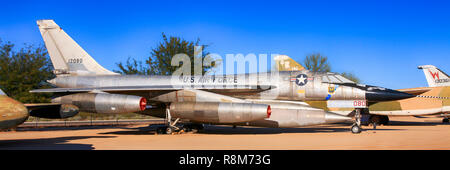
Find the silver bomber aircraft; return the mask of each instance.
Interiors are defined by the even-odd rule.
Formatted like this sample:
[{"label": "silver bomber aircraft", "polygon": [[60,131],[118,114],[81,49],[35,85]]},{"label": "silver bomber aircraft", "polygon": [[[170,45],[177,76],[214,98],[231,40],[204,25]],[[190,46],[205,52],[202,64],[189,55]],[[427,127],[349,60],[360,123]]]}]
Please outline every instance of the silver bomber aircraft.
[{"label": "silver bomber aircraft", "polygon": [[[281,55],[274,58],[278,72],[227,75],[183,76],[150,76],[122,75],[109,71],[100,65],[56,24],[53,20],[39,20],[37,23],[55,69],[56,78],[48,81],[58,88],[32,90],[33,93],[39,93],[50,92],[56,95],[52,102],[56,103],[76,106],[81,111],[100,113],[128,113],[132,112],[166,118],[167,125],[158,129],[158,133],[171,133],[178,130],[202,129],[202,124],[244,125],[268,127],[296,127],[319,124],[350,121],[352,117],[343,116],[310,106],[304,101],[328,101],[332,104],[339,105],[358,104],[365,105],[366,101],[385,101],[396,100],[413,97],[413,95],[380,87],[356,84],[338,74],[310,72],[287,56]],[[360,122],[360,109],[354,105],[344,107],[355,107],[355,123],[351,128],[353,133],[361,133]],[[180,120],[192,123],[179,128],[176,122]]]}]

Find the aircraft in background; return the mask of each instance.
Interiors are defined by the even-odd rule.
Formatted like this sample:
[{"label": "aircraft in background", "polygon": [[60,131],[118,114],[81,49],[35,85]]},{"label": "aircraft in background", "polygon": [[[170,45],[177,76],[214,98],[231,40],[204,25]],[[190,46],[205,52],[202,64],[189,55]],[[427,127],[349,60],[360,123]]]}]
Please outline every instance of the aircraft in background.
[{"label": "aircraft in background", "polygon": [[[399,91],[415,95],[416,97],[392,101],[370,102],[368,108],[362,111],[363,119],[366,119],[368,124],[380,124],[387,125],[389,122],[389,116],[414,116],[418,117],[432,115],[443,117],[443,123],[449,123],[450,103],[450,80],[448,75],[434,66],[430,65],[425,65],[417,67],[423,70],[428,83],[429,87],[423,87],[403,89],[397,89]],[[343,115],[348,115],[352,111],[348,109],[327,107],[318,107],[327,111]],[[306,102],[313,106],[320,106],[320,101],[318,102]]]},{"label": "aircraft in background", "polygon": [[388,116],[417,116],[435,115],[443,117],[443,123],[449,123],[450,103],[450,80],[449,76],[439,69],[432,65],[417,66],[418,68],[423,70],[429,87],[424,87],[403,89],[399,89],[399,91],[417,95],[417,97],[395,101],[387,102],[379,102],[369,107],[370,114],[375,114],[369,118],[369,123],[388,124],[389,120]]},{"label": "aircraft in background", "polygon": [[[355,111],[356,120],[351,129],[353,133],[360,133],[360,109],[366,107],[366,101],[388,101],[414,97],[410,94],[380,87],[357,84],[335,73],[326,73],[310,72],[287,56],[281,54],[274,59],[279,72],[274,73],[255,73],[249,74],[192,76],[186,75],[175,77],[175,82],[172,76],[152,76],[122,75],[109,71],[100,65],[56,24],[53,20],[39,20],[37,23],[53,64],[56,77],[48,82],[59,88],[31,90],[35,93],[53,93],[57,96],[51,101],[55,103],[73,105],[81,111],[110,114],[128,113],[132,112],[166,118],[167,125],[158,129],[158,133],[171,133],[178,130],[202,129],[202,124],[248,125],[252,126],[275,127],[296,127],[310,125],[348,121],[353,118],[340,115],[309,105],[306,101],[327,101],[331,104],[350,108]],[[193,123],[180,128],[176,124],[181,120]]]}]

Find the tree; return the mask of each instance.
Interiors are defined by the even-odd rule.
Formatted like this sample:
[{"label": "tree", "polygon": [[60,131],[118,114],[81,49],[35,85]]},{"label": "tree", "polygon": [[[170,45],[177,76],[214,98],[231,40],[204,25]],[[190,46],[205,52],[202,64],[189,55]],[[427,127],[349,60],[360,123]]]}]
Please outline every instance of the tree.
[{"label": "tree", "polygon": [[137,60],[133,58],[133,59],[129,57],[125,65],[121,63],[117,63],[117,67],[118,66],[120,70],[114,70],[114,71],[122,74],[135,75],[149,75],[150,73],[149,74],[150,69],[144,66],[143,67],[142,61],[137,61]]},{"label": "tree", "polygon": [[14,46],[11,42],[4,43],[0,40],[0,88],[11,97],[19,101],[26,103],[30,103],[49,102],[51,94],[41,94],[29,93],[29,91],[33,89],[46,88],[52,87],[45,81],[54,78],[54,76],[52,72],[53,68],[49,60],[46,49],[43,47],[35,47],[31,45],[21,48],[18,52],[13,50]]},{"label": "tree", "polygon": [[342,76],[356,83],[360,83],[360,79],[353,74],[353,73],[344,72],[340,74],[342,75]]},{"label": "tree", "polygon": [[323,56],[319,53],[315,53],[317,54],[312,54],[308,56],[305,58],[303,63],[306,69],[307,69],[314,72],[330,72],[331,70],[331,68],[327,61],[328,57],[324,56]]},{"label": "tree", "polygon": [[[329,63],[328,62],[328,58],[327,56],[323,56],[319,53],[315,53],[317,54],[312,54],[306,57],[304,60],[303,64],[306,69],[315,72],[331,72],[331,67]],[[360,83],[360,79],[355,75],[351,73],[344,72],[339,74],[342,75],[342,76],[356,83]]]},{"label": "tree", "polygon": [[[142,66],[142,62],[134,60],[133,58],[131,62],[129,58],[126,64],[116,63],[120,70],[116,71],[116,72],[124,74],[134,74],[157,75],[172,75],[173,72],[179,68],[179,66],[171,66],[172,57],[178,54],[185,54],[189,56],[191,63],[191,74],[194,75],[194,58],[195,58],[194,54],[195,46],[199,46],[202,47],[202,55],[197,57],[201,57],[202,61],[206,59],[209,53],[205,51],[208,45],[200,45],[200,38],[195,41],[188,41],[183,39],[179,37],[175,37],[171,36],[168,38],[163,32],[162,35],[163,40],[156,48],[152,49],[149,58],[145,61],[146,65]],[[210,69],[215,66],[213,62],[212,66],[203,66],[202,70],[202,74],[204,74]]]}]

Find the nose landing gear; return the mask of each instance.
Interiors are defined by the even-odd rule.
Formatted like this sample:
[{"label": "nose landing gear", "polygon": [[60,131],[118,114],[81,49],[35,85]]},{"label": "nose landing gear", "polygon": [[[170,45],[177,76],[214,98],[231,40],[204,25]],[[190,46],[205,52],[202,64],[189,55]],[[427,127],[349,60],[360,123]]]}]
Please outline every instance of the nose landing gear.
[{"label": "nose landing gear", "polygon": [[362,132],[362,128],[359,126],[355,124],[351,127],[351,129],[352,133],[357,134],[358,134]]},{"label": "nose landing gear", "polygon": [[358,134],[362,132],[361,123],[361,109],[355,109],[355,122],[352,126],[351,128],[351,132],[354,134]]}]

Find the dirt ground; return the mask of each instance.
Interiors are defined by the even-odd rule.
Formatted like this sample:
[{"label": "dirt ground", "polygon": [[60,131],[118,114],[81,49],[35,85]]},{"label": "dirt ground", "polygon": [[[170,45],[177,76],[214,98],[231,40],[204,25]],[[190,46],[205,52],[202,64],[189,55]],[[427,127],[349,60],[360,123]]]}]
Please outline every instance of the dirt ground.
[{"label": "dirt ground", "polygon": [[122,126],[98,126],[47,128],[39,128],[35,129],[21,128],[14,132],[0,132],[0,150],[15,149],[40,149],[89,150],[93,149],[100,150],[214,150],[383,150],[387,149],[400,150],[450,150],[450,124],[442,124],[440,118],[391,117],[391,125],[385,126],[378,126],[375,130],[370,126],[363,126],[364,130],[361,134],[352,134],[349,130],[351,124],[338,124],[314,126],[295,128],[273,128],[239,127],[234,129],[229,126],[207,126],[203,132],[177,135],[155,135],[154,126],[144,125]]}]

